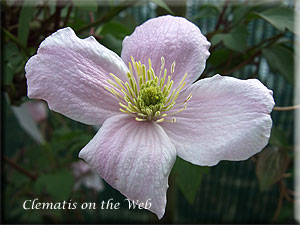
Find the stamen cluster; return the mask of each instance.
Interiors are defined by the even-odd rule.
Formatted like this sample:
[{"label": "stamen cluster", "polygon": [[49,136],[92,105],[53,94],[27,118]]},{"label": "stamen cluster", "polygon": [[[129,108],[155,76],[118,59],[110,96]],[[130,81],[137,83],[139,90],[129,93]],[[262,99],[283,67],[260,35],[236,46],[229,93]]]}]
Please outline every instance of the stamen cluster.
[{"label": "stamen cluster", "polygon": [[[115,75],[110,72],[110,76],[114,79],[109,79],[107,80],[111,87],[105,86],[106,89],[120,100],[119,105],[121,106],[120,111],[128,114],[134,117],[138,121],[153,121],[158,123],[163,121],[168,122],[176,122],[174,115],[186,109],[187,107],[187,102],[191,99],[192,95],[190,94],[183,102],[175,104],[178,97],[180,92],[184,87],[186,83],[185,80],[187,76],[187,73],[185,74],[177,87],[173,88],[174,81],[171,79],[174,72],[176,63],[174,61],[171,66],[171,74],[167,75],[168,71],[165,67],[165,61],[164,57],[161,57],[161,67],[159,75],[157,77],[152,67],[152,63],[150,59],[148,60],[149,68],[147,69],[145,65],[135,61],[133,57],[131,57],[131,62],[129,62],[129,72],[127,74],[128,82],[124,82]],[[172,109],[171,113],[168,112]]]}]

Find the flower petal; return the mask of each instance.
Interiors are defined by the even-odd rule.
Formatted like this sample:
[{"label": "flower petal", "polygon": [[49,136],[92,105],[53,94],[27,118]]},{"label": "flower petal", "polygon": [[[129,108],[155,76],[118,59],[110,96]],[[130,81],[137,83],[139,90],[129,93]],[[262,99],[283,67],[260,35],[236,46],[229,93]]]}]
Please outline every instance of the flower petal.
[{"label": "flower petal", "polygon": [[157,124],[149,122],[138,122],[133,118],[126,115],[117,115],[106,120],[94,138],[79,152],[79,157],[82,158],[94,168],[110,185],[118,190],[129,199],[145,203],[146,201],[151,202],[151,207],[149,210],[157,214],[160,219],[164,214],[166,203],[166,193],[168,186],[168,177],[176,158],[176,152],[175,147],[162,128]]},{"label": "flower petal", "polygon": [[51,35],[42,42],[38,50],[37,54],[30,58],[25,67],[28,87],[28,97],[33,98],[43,99],[48,102],[50,109],[56,111],[81,122],[94,125],[100,124],[108,117],[114,115],[119,112],[118,100],[104,89],[104,85],[108,85],[106,80],[108,79],[109,73],[113,73],[124,80],[128,70],[122,59],[113,52],[101,45],[92,37],[84,39],[79,39],[71,28],[64,28]]},{"label": "flower petal", "polygon": [[216,76],[198,81],[182,93],[182,99],[192,92],[192,97],[189,103],[186,110],[176,115],[177,120],[175,124],[163,123],[161,125],[172,140],[176,147],[178,155],[182,158],[195,164],[204,166],[206,165],[211,166],[216,164],[221,160],[233,160],[235,161],[247,159],[261,150],[267,145],[272,124],[270,113],[274,105],[274,101],[272,95],[272,91],[268,89],[259,81],[255,79],[245,80],[240,80],[235,78],[216,75]]},{"label": "flower petal", "polygon": [[142,25],[137,27],[134,32],[123,40],[123,47],[121,56],[125,63],[131,61],[130,57],[133,56],[136,61],[141,61],[142,64],[148,65],[148,58],[152,59],[152,66],[156,74],[159,74],[161,65],[161,57],[165,57],[165,68],[170,72],[171,64],[176,61],[175,72],[172,76],[174,83],[174,88],[178,85],[185,73],[188,73],[186,80],[188,86],[199,77],[205,68],[206,60],[209,55],[209,50],[210,44],[202,34],[199,28],[184,18],[169,16],[161,16],[147,21]]}]

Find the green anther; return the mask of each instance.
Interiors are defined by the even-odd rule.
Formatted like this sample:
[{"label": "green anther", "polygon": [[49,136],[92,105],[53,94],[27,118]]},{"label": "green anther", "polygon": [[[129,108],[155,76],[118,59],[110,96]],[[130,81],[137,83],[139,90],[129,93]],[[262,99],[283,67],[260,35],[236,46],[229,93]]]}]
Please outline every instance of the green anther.
[{"label": "green anther", "polygon": [[150,79],[151,75],[150,72],[151,74],[150,70],[147,70],[147,75],[149,81]]},{"label": "green anther", "polygon": [[131,62],[129,62],[129,66],[130,74],[133,74],[132,66]]},{"label": "green anther", "polygon": [[139,95],[141,98],[141,99],[145,104],[145,106],[155,105],[163,102],[163,97],[162,93],[158,87],[153,86],[149,86],[144,89],[140,90]]},{"label": "green anther", "polygon": [[152,63],[149,57],[148,62],[148,63],[150,70],[152,67]]}]

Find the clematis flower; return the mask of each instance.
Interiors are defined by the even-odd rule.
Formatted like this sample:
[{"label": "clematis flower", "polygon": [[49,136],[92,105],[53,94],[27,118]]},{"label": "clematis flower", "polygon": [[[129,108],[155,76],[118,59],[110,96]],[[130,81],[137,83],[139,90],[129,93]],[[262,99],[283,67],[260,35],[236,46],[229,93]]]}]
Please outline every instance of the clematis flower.
[{"label": "clematis flower", "polygon": [[270,116],[274,103],[272,92],[256,79],[244,80],[218,75],[195,82],[204,70],[210,44],[202,34],[199,28],[184,18],[169,16],[162,16],[148,21],[136,28],[133,34],[124,39],[121,57],[100,44],[92,37],[81,39],[77,37],[71,28],[65,28],[57,31],[41,43],[36,55],[30,58],[25,67],[28,87],[28,97],[46,100],[51,109],[80,122],[93,125],[104,123],[93,139],[80,151],[79,156],[92,166],[111,186],[118,190],[130,200],[142,202],[151,201],[151,210],[161,219],[164,215],[166,203],[166,194],[168,187],[168,177],[177,155],[183,159],[200,166],[212,166],[223,160],[245,160],[260,151],[268,143],[272,121]]},{"label": "clematis flower", "polygon": [[15,106],[11,106],[11,108],[17,119],[20,125],[37,143],[41,144],[45,141],[42,133],[39,127],[38,128],[38,123],[46,119],[48,115],[47,114],[47,107],[45,103],[41,101],[28,101],[19,106],[20,107]]},{"label": "clematis flower", "polygon": [[88,164],[81,160],[80,161],[72,163],[72,167],[74,176],[76,181],[73,188],[75,189],[73,190],[78,190],[81,186],[85,186],[86,187],[94,190],[98,192],[103,191],[104,189],[104,185],[102,180],[99,176]]}]

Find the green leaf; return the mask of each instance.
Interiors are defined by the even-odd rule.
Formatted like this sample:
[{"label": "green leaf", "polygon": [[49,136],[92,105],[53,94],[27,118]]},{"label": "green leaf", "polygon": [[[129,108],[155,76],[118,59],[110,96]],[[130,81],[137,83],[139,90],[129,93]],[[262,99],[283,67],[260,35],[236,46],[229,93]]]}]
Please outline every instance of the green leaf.
[{"label": "green leaf", "polygon": [[128,28],[120,23],[119,23],[115,21],[111,21],[103,25],[102,29],[100,33],[101,35],[105,35],[110,34],[114,36],[116,38],[121,39],[125,39],[123,38],[131,33],[131,32]]},{"label": "green leaf", "polygon": [[175,14],[173,12],[167,5],[163,0],[151,0],[151,2],[155,3],[155,4],[164,9],[171,14]]},{"label": "green leaf", "polygon": [[233,15],[232,23],[235,24],[239,23],[239,24],[244,20],[245,20],[248,13],[252,11],[255,7],[256,6],[240,5],[242,6],[238,6],[235,10],[234,8]]},{"label": "green leaf", "polygon": [[201,183],[202,178],[204,174],[208,173],[208,167],[203,167],[197,166],[183,160],[178,157],[177,158],[177,159],[173,169],[172,172],[174,174],[176,181],[176,183],[183,194],[190,204],[193,204],[197,191]]},{"label": "green leaf", "polygon": [[289,83],[293,84],[294,76],[293,78],[294,72],[294,57],[293,52],[289,49],[280,45],[276,45],[270,48],[263,49],[262,53],[263,55],[266,59],[269,65],[271,70],[274,72],[279,72]]},{"label": "green leaf", "polygon": [[247,36],[248,32],[246,27],[242,25],[241,25],[232,30],[230,33],[227,33],[217,34],[212,37],[212,44],[215,45],[222,41],[225,46],[230,49],[239,52],[244,52],[247,48]]},{"label": "green leaf", "polygon": [[50,196],[55,200],[65,200],[69,198],[71,194],[74,182],[74,178],[70,172],[64,169],[52,174],[50,174],[40,175],[36,181],[34,187],[36,193],[41,193],[41,191],[45,189]]},{"label": "green leaf", "polygon": [[214,66],[218,66],[226,62],[227,61],[230,54],[230,50],[226,48],[220,48],[222,49],[217,49],[211,52],[211,54],[209,58],[208,57],[208,62],[214,65]]},{"label": "green leaf", "polygon": [[4,44],[3,53],[3,59],[1,62],[3,69],[4,74],[3,75],[3,81],[4,85],[10,85],[12,82],[14,75],[24,69],[25,57],[22,53],[21,54],[15,43],[10,42],[5,45]]},{"label": "green leaf", "polygon": [[288,145],[288,140],[285,132],[279,128],[273,126],[272,129],[271,136],[269,142],[272,146],[277,147],[287,147]]},{"label": "green leaf", "polygon": [[96,0],[86,0],[84,1],[80,0],[72,0],[72,1],[74,5],[74,6],[83,11],[96,12],[97,12],[98,8],[98,1]]},{"label": "green leaf", "polygon": [[271,8],[259,13],[255,13],[259,16],[271,24],[279,30],[281,31],[285,31],[285,29],[287,29],[293,32],[294,28],[294,11],[292,8],[284,7],[273,7],[275,8]]},{"label": "green leaf", "polygon": [[30,22],[33,17],[35,9],[35,7],[27,5],[24,4],[20,13],[18,24],[18,39],[23,46],[27,46],[27,42],[30,28]]},{"label": "green leaf", "polygon": [[111,50],[115,52],[119,55],[121,54],[122,46],[122,41],[121,39],[117,39],[117,38],[110,34],[106,34],[108,35],[105,35],[101,41],[101,45],[102,43],[103,45],[108,47]]},{"label": "green leaf", "polygon": [[287,165],[289,158],[286,151],[281,150],[278,148],[267,148],[269,149],[265,149],[261,154],[260,152],[258,160],[256,167],[256,174],[259,182],[259,186],[261,191],[264,191],[268,189],[274,184],[279,181],[282,177],[287,168]]},{"label": "green leaf", "polygon": [[206,5],[201,5],[200,9],[199,10],[192,19],[195,21],[196,20],[204,18],[216,17],[220,12],[219,13],[219,9],[216,5],[208,4]]}]

